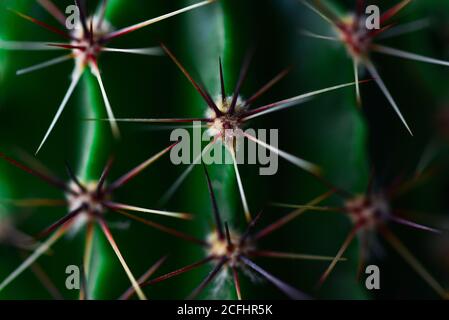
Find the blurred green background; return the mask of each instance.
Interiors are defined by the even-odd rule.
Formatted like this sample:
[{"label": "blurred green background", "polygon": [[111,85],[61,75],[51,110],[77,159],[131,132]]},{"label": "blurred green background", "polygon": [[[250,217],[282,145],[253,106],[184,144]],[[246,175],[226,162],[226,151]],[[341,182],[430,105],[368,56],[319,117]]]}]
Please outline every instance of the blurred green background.
[{"label": "blurred green background", "polygon": [[[322,166],[327,179],[354,193],[364,191],[371,169],[375,168],[377,185],[388,186],[397,176],[411,176],[425,153],[432,145],[432,165],[447,162],[448,122],[441,127],[441,116],[449,106],[449,68],[373,55],[373,59],[414,132],[414,138],[408,134],[376,85],[371,82],[362,86],[363,110],[357,108],[353,87],[326,94],[302,105],[255,120],[251,124],[252,128],[279,128],[280,148]],[[248,97],[286,66],[293,65],[291,73],[257,102],[261,105],[333,85],[353,81],[352,64],[341,45],[303,37],[299,32],[300,28],[328,32],[328,24],[295,0],[220,0],[215,3],[147,27],[114,42],[114,47],[130,48],[156,46],[162,41],[173,51],[195,77],[203,82],[213,96],[218,94],[218,58],[222,56],[228,93],[233,91],[245,53],[252,47],[256,48],[248,78],[242,89],[242,97]],[[65,177],[64,160],[76,167],[85,153],[91,152],[90,178],[98,177],[109,155],[117,157],[110,177],[117,177],[169,144],[170,131],[146,125],[121,124],[122,140],[114,142],[107,124],[84,121],[95,110],[97,117],[106,117],[97,84],[88,76],[83,79],[45,146],[37,158],[61,177]],[[15,76],[15,70],[58,56],[57,52],[25,52],[0,50],[0,151],[17,158],[24,152],[33,154],[68,86],[73,63],[69,62],[24,76]],[[105,85],[116,117],[148,118],[202,116],[206,107],[198,94],[168,58],[103,53],[99,63]],[[381,290],[369,293],[356,277],[358,247],[356,241],[344,256],[350,260],[340,263],[320,292],[314,291],[314,286],[328,263],[260,259],[259,264],[285,281],[317,298],[335,299],[438,298],[390,247],[382,242],[383,256],[372,261],[381,267]],[[186,167],[172,165],[166,156],[113,196],[120,201],[146,207],[195,213],[196,218],[193,222],[174,221],[166,218],[148,217],[153,220],[203,238],[208,234],[211,224],[211,208],[203,171],[198,165],[172,199],[162,207],[157,207],[159,199]],[[171,255],[157,274],[163,274],[201,259],[204,255],[201,249],[112,213],[107,216],[118,244],[135,275],[140,275],[161,256]],[[257,165],[242,166],[240,170],[251,210],[255,213],[264,210],[260,225],[266,225],[289,211],[268,206],[271,201],[303,204],[326,191],[320,183],[296,167],[280,159],[276,176],[259,176]],[[307,213],[260,244],[273,250],[328,255],[335,254],[351,226],[347,217],[325,213]],[[0,215],[10,217],[18,229],[30,234],[35,234],[66,213],[62,208],[25,209],[9,206],[1,199],[62,198],[62,193],[2,161],[0,166]],[[416,0],[396,17],[395,21],[403,23],[425,18],[430,22],[429,28],[383,42],[396,48],[449,60],[449,2],[438,0]],[[18,17],[7,9],[12,8],[54,25],[55,21],[33,0],[5,0],[0,2],[0,38],[4,40],[59,42],[58,37]],[[449,170],[443,170],[412,192],[401,197],[393,206],[427,213],[423,222],[442,227],[447,222]],[[401,227],[392,227],[407,246],[444,286],[449,287],[449,239]],[[82,264],[83,232],[58,243],[50,254],[42,257],[39,262],[66,299],[76,299],[79,293],[65,289],[65,266]],[[112,0],[106,18],[118,28],[161,15],[197,1],[174,1]],[[115,299],[129,287],[129,282],[118,261],[101,234],[97,232],[98,266],[94,297],[100,299]],[[236,229],[244,230],[245,223],[232,168],[213,166],[211,173],[223,215]],[[212,266],[204,267],[147,289],[149,299],[183,299],[205,276]],[[31,272],[27,271],[0,293],[0,299],[47,299],[51,297]],[[283,299],[283,295],[267,283],[242,277],[244,298]],[[23,259],[16,249],[3,245],[0,249],[0,280],[4,279]],[[201,298],[235,298],[230,279],[221,289],[215,282]],[[354,1],[331,1],[344,12],[353,9]],[[95,151],[85,136],[96,125]],[[371,1],[385,10],[398,1]],[[73,2],[60,0],[56,4],[63,9]],[[91,13],[98,1],[89,1]],[[337,198],[328,204],[341,204]]]}]

